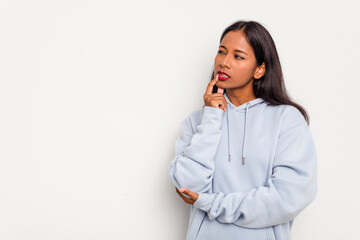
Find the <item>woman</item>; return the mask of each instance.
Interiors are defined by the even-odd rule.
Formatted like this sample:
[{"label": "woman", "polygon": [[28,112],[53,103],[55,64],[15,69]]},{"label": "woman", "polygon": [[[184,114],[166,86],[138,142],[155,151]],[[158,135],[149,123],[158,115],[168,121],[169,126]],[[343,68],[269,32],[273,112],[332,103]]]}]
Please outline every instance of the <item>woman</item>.
[{"label": "woman", "polygon": [[181,124],[182,131],[175,144],[175,156],[170,165],[170,178],[181,198],[191,206],[187,236],[187,240],[225,240],[230,239],[253,240],[290,240],[290,231],[294,218],[308,205],[314,200],[317,192],[317,161],[315,145],[308,126],[309,120],[307,113],[301,106],[291,101],[285,89],[280,62],[272,37],[264,27],[255,21],[238,21],[226,28],[221,37],[219,49],[214,62],[214,71],[203,98],[205,103],[204,107],[191,113]]}]

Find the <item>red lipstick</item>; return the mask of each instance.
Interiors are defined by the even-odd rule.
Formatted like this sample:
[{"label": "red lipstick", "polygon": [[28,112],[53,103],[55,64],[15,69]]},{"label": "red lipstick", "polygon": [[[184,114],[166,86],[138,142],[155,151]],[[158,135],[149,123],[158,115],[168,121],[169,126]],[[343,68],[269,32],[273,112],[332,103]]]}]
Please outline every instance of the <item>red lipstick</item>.
[{"label": "red lipstick", "polygon": [[218,74],[218,79],[222,81],[224,81],[230,78],[230,77],[227,73],[219,71]]}]

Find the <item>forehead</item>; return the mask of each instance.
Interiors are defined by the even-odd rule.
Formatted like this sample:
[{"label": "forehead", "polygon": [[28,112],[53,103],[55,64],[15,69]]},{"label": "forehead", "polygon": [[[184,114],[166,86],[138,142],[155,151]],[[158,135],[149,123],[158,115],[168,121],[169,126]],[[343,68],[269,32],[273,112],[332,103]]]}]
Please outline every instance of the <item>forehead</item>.
[{"label": "forehead", "polygon": [[236,31],[231,31],[226,34],[222,40],[220,44],[220,45],[224,45],[227,49],[227,50],[232,51],[236,49],[244,51],[248,53],[252,53],[252,51],[253,51],[251,46],[248,42],[242,30],[238,30]]}]

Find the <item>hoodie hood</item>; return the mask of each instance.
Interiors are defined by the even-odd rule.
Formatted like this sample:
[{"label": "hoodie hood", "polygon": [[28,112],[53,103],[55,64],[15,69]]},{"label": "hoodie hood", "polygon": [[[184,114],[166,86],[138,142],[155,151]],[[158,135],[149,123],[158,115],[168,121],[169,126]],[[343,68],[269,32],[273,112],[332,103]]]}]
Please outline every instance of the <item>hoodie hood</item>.
[{"label": "hoodie hood", "polygon": [[247,120],[248,116],[250,113],[249,109],[253,109],[255,105],[256,106],[266,101],[262,98],[257,98],[241,105],[237,107],[232,103],[230,101],[225,91],[224,96],[227,102],[227,108],[226,112],[227,116],[227,121],[228,141],[228,160],[230,163],[231,159],[230,139],[230,135],[231,131],[230,132],[229,116],[233,111],[240,112],[244,112],[244,126],[243,143],[242,150],[243,148],[242,155],[242,163],[244,166],[245,162],[246,142],[246,133],[247,125],[250,124]]}]

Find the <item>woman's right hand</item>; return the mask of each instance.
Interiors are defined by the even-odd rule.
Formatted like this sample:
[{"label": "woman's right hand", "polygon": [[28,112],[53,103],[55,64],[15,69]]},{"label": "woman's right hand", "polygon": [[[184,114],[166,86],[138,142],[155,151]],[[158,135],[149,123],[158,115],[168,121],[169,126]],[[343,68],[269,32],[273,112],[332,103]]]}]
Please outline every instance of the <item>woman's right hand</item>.
[{"label": "woman's right hand", "polygon": [[217,93],[212,93],[213,88],[216,83],[218,80],[218,74],[216,74],[215,78],[211,81],[209,83],[203,98],[204,98],[205,106],[208,106],[221,109],[225,112],[227,107],[227,103],[225,98],[223,94],[224,90],[224,89],[218,87]]}]

